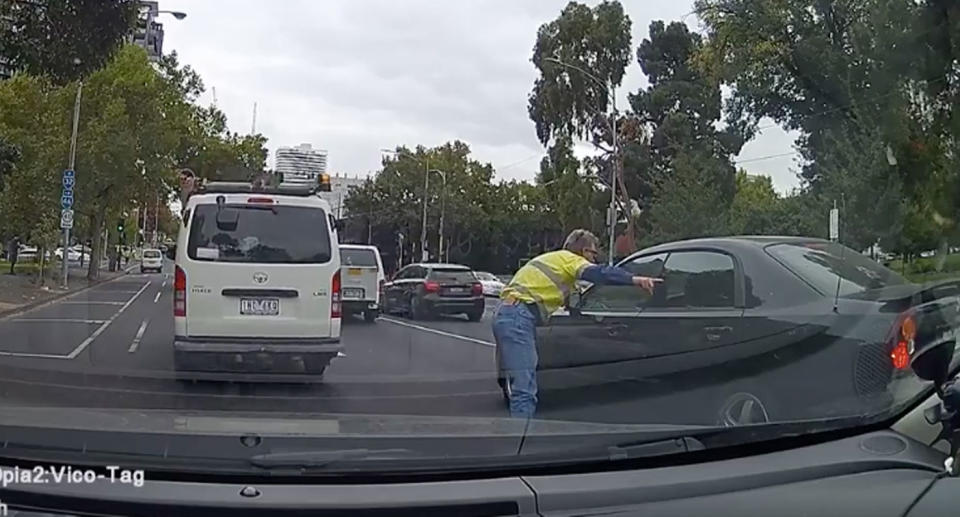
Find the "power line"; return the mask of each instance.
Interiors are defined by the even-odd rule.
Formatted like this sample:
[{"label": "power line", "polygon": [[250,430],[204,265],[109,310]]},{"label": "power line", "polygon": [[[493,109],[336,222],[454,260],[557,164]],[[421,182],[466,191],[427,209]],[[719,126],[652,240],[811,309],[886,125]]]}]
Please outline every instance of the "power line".
[{"label": "power line", "polygon": [[796,155],[799,154],[799,151],[791,151],[791,152],[757,157],[738,160],[733,161],[734,164],[739,164],[755,162],[760,161],[777,158]]}]

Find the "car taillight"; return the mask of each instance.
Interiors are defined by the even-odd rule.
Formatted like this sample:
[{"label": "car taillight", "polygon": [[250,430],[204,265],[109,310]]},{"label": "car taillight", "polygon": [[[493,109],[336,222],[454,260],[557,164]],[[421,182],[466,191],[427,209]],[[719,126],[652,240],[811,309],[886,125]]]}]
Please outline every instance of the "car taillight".
[{"label": "car taillight", "polygon": [[174,317],[186,317],[186,278],[185,273],[179,265],[175,268],[174,291]]},{"label": "car taillight", "polygon": [[435,292],[439,291],[440,287],[438,283],[434,281],[427,281],[424,285],[424,290],[427,292]]},{"label": "car taillight", "polygon": [[910,359],[915,349],[916,327],[916,320],[909,314],[901,317],[898,321],[891,341],[892,345],[890,356],[894,368],[902,370],[908,368],[910,364]]},{"label": "car taillight", "polygon": [[472,294],[475,295],[482,295],[483,293],[483,287],[481,283],[476,283],[472,284]]},{"label": "car taillight", "polygon": [[384,292],[385,288],[385,281],[386,280],[383,279],[379,280],[379,292],[382,293]]},{"label": "car taillight", "polygon": [[333,274],[331,293],[331,318],[340,318],[342,313],[341,310],[341,274],[339,270]]}]

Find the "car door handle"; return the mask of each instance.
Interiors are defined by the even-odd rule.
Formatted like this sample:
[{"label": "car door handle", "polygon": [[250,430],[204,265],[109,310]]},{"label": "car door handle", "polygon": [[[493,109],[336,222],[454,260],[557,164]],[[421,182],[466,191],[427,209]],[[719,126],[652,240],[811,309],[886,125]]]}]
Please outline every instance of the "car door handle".
[{"label": "car door handle", "polygon": [[731,333],[733,330],[733,328],[729,326],[708,326],[704,328],[704,332],[706,337],[708,341],[718,341],[723,335]]}]

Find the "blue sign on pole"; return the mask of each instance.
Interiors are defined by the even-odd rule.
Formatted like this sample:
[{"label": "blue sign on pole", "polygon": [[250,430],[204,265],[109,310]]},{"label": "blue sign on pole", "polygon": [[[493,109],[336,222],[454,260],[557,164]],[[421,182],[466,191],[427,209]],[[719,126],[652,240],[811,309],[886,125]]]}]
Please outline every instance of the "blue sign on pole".
[{"label": "blue sign on pole", "polygon": [[75,175],[75,171],[71,169],[66,169],[68,170],[64,170],[63,175],[64,179],[68,177],[73,178]]},{"label": "blue sign on pole", "polygon": [[70,209],[73,205],[74,199],[72,190],[64,190],[61,197],[61,205],[63,209]]},{"label": "blue sign on pole", "polygon": [[75,183],[75,178],[72,176],[64,176],[62,179],[62,184],[65,190],[66,189],[71,189],[74,187]]}]

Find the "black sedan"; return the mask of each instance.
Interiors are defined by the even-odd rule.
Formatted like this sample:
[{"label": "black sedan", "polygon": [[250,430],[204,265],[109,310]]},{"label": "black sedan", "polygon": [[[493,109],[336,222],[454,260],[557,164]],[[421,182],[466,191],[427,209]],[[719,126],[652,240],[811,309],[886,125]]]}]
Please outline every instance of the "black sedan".
[{"label": "black sedan", "polygon": [[[649,411],[655,400],[685,400],[694,411],[678,418],[689,422],[731,425],[862,414],[888,407],[919,381],[908,368],[915,350],[949,339],[960,325],[960,281],[923,286],[914,284],[859,253],[835,243],[817,239],[782,237],[733,237],[694,240],[664,244],[635,253],[618,264],[636,274],[664,278],[652,295],[634,287],[592,285],[538,329],[538,371],[541,405],[598,401],[597,395],[577,397],[575,390],[604,390],[604,400],[638,401],[637,411]],[[509,394],[498,352],[499,381],[505,396]]]},{"label": "black sedan", "polygon": [[457,264],[418,263],[405,266],[388,282],[384,284],[383,313],[403,313],[414,319],[425,319],[442,314],[465,314],[470,321],[479,321],[483,316],[485,305],[482,285],[470,268]]}]

